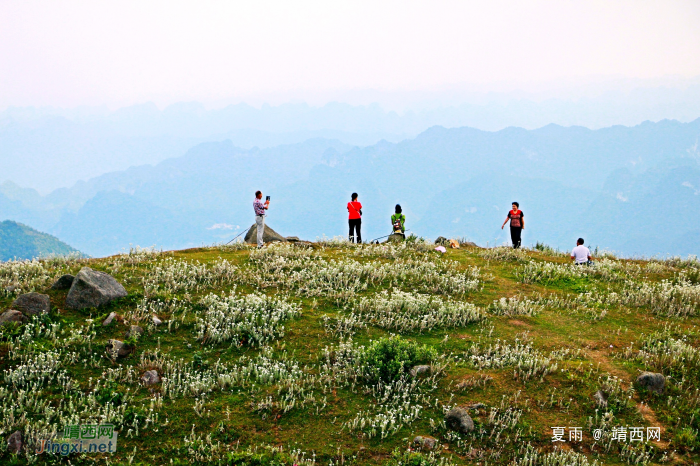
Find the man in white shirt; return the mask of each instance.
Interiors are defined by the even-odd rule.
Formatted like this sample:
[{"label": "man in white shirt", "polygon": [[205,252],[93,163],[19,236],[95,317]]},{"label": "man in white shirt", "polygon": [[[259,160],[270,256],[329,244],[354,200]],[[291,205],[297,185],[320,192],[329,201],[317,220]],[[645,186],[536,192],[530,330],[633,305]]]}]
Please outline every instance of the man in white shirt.
[{"label": "man in white shirt", "polygon": [[578,265],[584,264],[588,265],[592,264],[592,258],[590,254],[590,250],[584,246],[584,239],[580,237],[577,241],[577,245],[572,251],[571,255],[571,259]]}]

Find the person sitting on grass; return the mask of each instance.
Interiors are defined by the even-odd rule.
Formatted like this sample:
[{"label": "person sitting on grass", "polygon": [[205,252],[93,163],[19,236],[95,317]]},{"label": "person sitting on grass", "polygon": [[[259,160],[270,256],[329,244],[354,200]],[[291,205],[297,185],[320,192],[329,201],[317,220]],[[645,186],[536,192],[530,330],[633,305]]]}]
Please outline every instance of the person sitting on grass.
[{"label": "person sitting on grass", "polygon": [[593,259],[588,248],[584,246],[584,239],[580,237],[577,241],[577,246],[572,250],[571,257],[575,264],[580,265],[593,265],[592,259]]},{"label": "person sitting on grass", "polygon": [[400,234],[405,237],[405,215],[402,214],[402,208],[398,203],[395,207],[395,213],[391,217],[391,222],[394,234]]}]

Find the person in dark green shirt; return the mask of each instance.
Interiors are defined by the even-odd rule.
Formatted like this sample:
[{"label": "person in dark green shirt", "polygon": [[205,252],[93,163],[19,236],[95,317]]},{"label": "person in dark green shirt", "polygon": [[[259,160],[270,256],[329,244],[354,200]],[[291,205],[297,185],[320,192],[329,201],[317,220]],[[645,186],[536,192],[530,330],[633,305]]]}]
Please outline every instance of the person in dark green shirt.
[{"label": "person in dark green shirt", "polygon": [[394,233],[399,233],[403,235],[405,231],[405,217],[402,213],[402,208],[398,203],[395,208],[395,214],[391,216],[391,222]]}]

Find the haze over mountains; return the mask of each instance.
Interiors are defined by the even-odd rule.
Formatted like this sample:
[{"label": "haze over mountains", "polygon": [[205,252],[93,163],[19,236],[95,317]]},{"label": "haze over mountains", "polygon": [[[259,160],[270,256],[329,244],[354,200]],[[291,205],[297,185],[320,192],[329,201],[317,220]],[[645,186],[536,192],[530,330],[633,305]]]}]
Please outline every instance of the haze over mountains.
[{"label": "haze over mountains", "polygon": [[486,93],[446,91],[416,96],[411,94],[379,94],[347,96],[355,100],[374,98],[386,101],[415,101],[412,106],[405,106],[397,112],[376,104],[356,105],[329,103],[316,107],[303,103],[289,103],[276,106],[262,105],[259,109],[242,103],[209,110],[199,103],[177,103],[160,110],[153,102],[110,111],[105,107],[81,107],[73,109],[41,108],[8,108],[0,113],[0,159],[2,163],[0,182],[9,180],[21,186],[36,189],[41,194],[107,173],[145,164],[155,164],[169,158],[182,156],[190,148],[201,142],[231,140],[234,146],[245,149],[264,148],[300,143],[312,138],[336,139],[349,145],[370,146],[383,139],[395,143],[415,136],[435,125],[451,128],[466,126],[491,131],[513,126],[534,129],[553,123],[565,126],[578,125],[596,129],[616,124],[635,125],[647,120],[656,121],[666,118],[687,122],[697,118],[700,105],[700,80],[684,80],[681,87],[649,83],[618,83],[607,92],[605,87],[578,90],[576,99],[564,94]]},{"label": "haze over mountains", "polygon": [[[700,119],[687,123],[673,121],[647,122],[633,127],[617,126],[595,130],[550,125],[534,130],[510,128],[492,132],[465,127],[455,128],[433,127],[401,142],[380,141],[362,148],[337,139],[317,138],[269,148],[240,148],[229,138],[196,144],[182,156],[170,158],[159,163],[112,172],[41,196],[35,191],[7,181],[0,188],[0,218],[16,220],[56,236],[89,255],[97,256],[114,253],[131,245],[183,248],[228,240],[253,223],[252,200],[256,188],[273,197],[268,223],[284,235],[297,235],[305,239],[347,234],[345,203],[353,191],[357,191],[364,206],[363,236],[366,240],[389,233],[389,218],[396,203],[401,203],[407,216],[407,227],[417,234],[431,238],[441,235],[465,237],[480,244],[502,244],[508,237],[500,227],[511,201],[518,200],[526,216],[525,245],[539,241],[568,249],[579,235],[589,243],[630,255],[696,254],[700,231],[693,213],[700,198]],[[197,131],[183,132],[180,147]],[[389,131],[387,126],[369,124],[359,130],[378,128]]]}]

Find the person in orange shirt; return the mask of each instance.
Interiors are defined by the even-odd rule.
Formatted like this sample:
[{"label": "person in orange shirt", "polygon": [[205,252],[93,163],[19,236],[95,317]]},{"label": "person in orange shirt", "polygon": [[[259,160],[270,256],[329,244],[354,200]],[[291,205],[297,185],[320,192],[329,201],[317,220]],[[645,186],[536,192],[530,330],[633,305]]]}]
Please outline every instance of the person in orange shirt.
[{"label": "person in orange shirt", "polygon": [[354,238],[356,243],[361,243],[361,227],[362,205],[357,199],[359,194],[353,193],[351,197],[351,201],[346,205],[349,213],[349,241],[352,242]]}]

